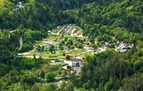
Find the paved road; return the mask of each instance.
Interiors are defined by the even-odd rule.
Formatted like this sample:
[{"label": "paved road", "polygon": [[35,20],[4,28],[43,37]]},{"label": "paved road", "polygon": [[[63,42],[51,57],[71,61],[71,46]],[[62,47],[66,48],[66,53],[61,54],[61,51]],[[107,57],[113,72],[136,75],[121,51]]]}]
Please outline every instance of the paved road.
[{"label": "paved road", "polygon": [[35,51],[37,47],[34,47],[34,49],[28,52],[20,53],[17,54],[19,55],[26,55],[31,53]]}]

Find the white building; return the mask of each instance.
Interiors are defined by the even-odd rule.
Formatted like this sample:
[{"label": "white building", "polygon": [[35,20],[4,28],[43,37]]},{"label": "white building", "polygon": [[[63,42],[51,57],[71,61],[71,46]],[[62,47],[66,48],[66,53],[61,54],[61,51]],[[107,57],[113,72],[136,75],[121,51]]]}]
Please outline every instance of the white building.
[{"label": "white building", "polygon": [[128,46],[124,43],[120,43],[119,45],[115,46],[115,51],[126,52],[128,48],[129,49],[133,47],[132,45]]},{"label": "white building", "polygon": [[23,8],[24,6],[22,2],[18,2],[18,4],[14,6],[16,6],[16,8]]}]

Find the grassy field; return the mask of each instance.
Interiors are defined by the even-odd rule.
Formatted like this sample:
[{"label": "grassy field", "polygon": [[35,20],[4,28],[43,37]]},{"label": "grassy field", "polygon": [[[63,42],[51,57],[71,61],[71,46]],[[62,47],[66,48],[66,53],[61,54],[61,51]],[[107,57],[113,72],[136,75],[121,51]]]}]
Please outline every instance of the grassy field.
[{"label": "grassy field", "polygon": [[48,37],[36,42],[37,43],[32,44],[35,46],[38,46],[46,43],[57,44],[59,42],[55,42],[52,40],[60,39],[61,36],[59,35],[48,35]]},{"label": "grassy field", "polygon": [[[27,57],[31,57],[29,56],[33,57],[33,55],[38,56],[40,56],[40,54],[43,59],[55,58],[59,57],[57,58],[66,58],[63,56],[63,52],[58,51],[58,53],[53,53],[55,54],[46,53],[46,52],[39,54],[41,53],[38,53],[35,49],[35,51],[25,55],[23,56]],[[87,50],[81,49],[76,49],[78,50],[73,50],[69,53],[67,53],[67,55],[75,57],[73,56],[76,56],[78,54],[85,52]]]},{"label": "grassy field", "polygon": [[71,51],[72,52],[67,55],[71,56],[76,56],[78,54],[85,52],[87,50],[82,49],[79,49]]}]

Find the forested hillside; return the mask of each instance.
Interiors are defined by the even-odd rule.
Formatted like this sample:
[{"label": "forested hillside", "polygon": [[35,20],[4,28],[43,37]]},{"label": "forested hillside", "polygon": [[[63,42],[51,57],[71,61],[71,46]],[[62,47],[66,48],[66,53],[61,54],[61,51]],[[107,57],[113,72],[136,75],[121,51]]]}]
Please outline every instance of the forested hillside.
[{"label": "forested hillside", "polygon": [[[23,91],[27,90],[34,91],[73,91],[143,91],[143,0],[0,0],[0,90],[5,91]],[[52,30],[56,28],[60,32],[59,26],[65,25],[61,30],[67,28],[68,33],[73,33],[68,31],[69,26],[64,24],[75,24],[81,28],[83,33],[83,40],[79,38],[78,40],[70,36],[70,38],[68,35],[64,36],[65,32],[61,35],[53,35],[57,37],[50,40],[56,39],[54,41],[55,43],[58,38],[62,40],[61,41],[59,50],[63,50],[65,46],[68,46],[69,50],[74,49],[81,49],[83,52],[84,45],[91,47],[97,50],[105,46],[107,47],[107,50],[84,56],[82,61],[84,65],[79,76],[77,76],[74,74],[70,74],[68,80],[64,74],[66,80],[68,84],[64,82],[58,86],[52,82],[56,79],[52,78],[57,76],[57,69],[60,75],[65,72],[59,72],[60,66],[49,66],[49,60],[43,58],[40,56],[37,60],[35,54],[31,55],[35,57],[33,59],[27,58],[17,55],[20,53],[26,52],[31,50],[35,48],[37,50],[42,54],[42,47],[38,46],[37,48],[34,44],[41,40],[45,38],[50,38],[53,32]],[[48,49],[46,50],[47,55],[52,55],[56,49],[53,45]],[[121,45],[126,45],[126,47],[127,51],[122,52],[117,48]],[[66,60],[70,59],[70,56],[63,52],[62,51],[62,55],[66,56]],[[48,53],[47,50],[51,50],[51,53]],[[75,26],[70,29],[74,30]],[[58,60],[58,55],[57,58],[54,60]],[[78,30],[79,28],[75,28]]]}]

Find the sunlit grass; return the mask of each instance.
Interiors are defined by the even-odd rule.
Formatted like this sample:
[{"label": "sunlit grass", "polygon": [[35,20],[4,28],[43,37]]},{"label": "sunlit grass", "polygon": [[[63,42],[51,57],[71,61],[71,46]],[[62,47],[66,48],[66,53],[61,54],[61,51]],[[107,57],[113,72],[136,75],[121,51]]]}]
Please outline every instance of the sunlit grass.
[{"label": "sunlit grass", "polygon": [[58,44],[58,42],[54,42],[53,40],[58,39],[61,37],[58,35],[49,35],[48,37],[34,43],[33,45],[35,46],[39,46],[45,43]]},{"label": "sunlit grass", "polygon": [[44,53],[40,53],[36,51],[33,52],[22,56],[27,57],[33,57],[35,54],[36,57],[40,57],[40,56],[44,59],[55,58],[59,57],[57,58],[64,58],[63,55],[63,53],[58,52],[60,53],[52,53],[54,54],[43,52]]},{"label": "sunlit grass", "polygon": [[85,52],[85,50],[83,49],[78,49],[76,50],[72,50],[71,53],[67,54],[71,56],[76,56],[78,54]]}]

